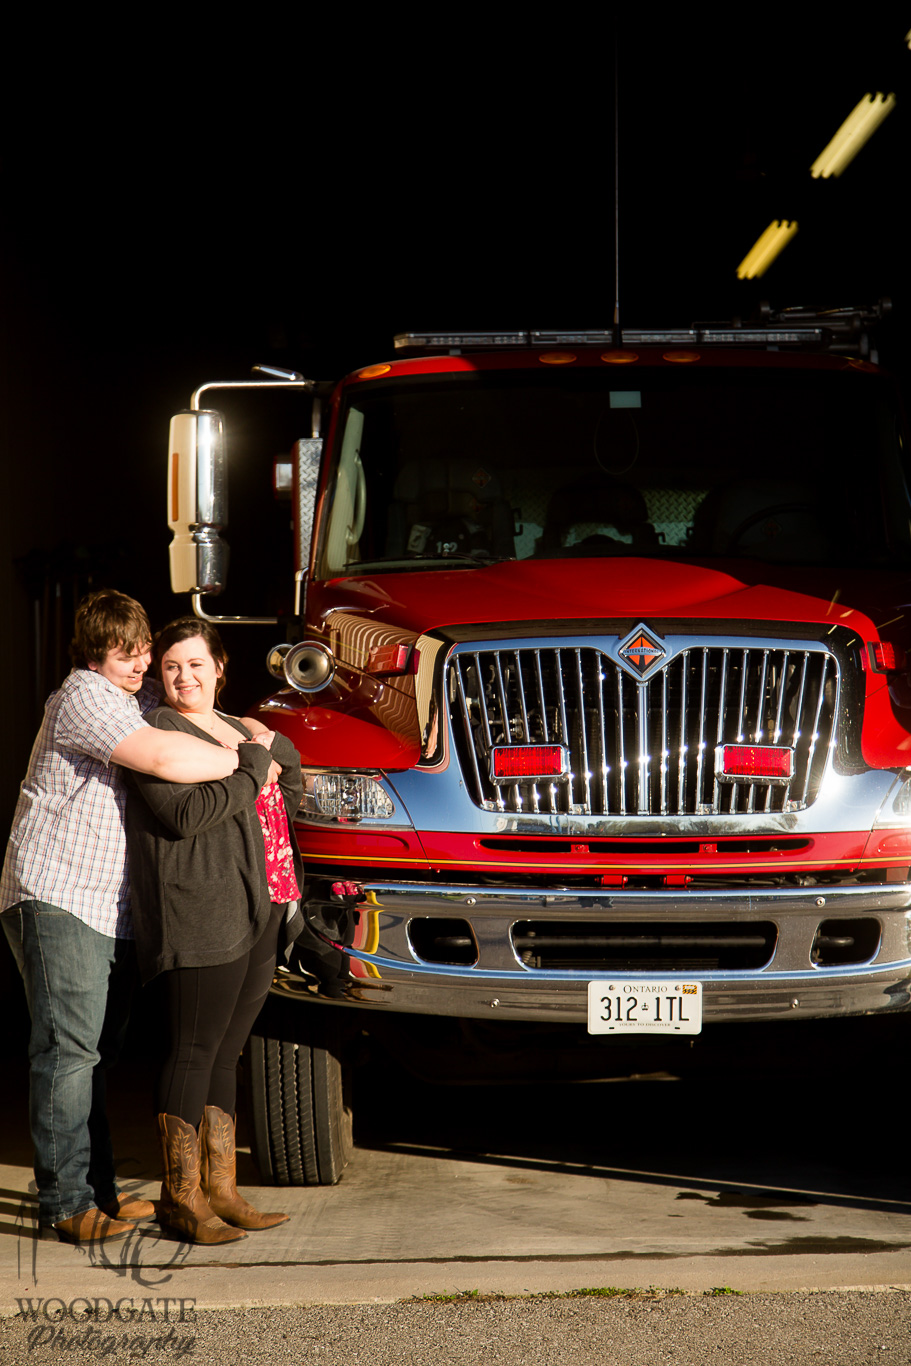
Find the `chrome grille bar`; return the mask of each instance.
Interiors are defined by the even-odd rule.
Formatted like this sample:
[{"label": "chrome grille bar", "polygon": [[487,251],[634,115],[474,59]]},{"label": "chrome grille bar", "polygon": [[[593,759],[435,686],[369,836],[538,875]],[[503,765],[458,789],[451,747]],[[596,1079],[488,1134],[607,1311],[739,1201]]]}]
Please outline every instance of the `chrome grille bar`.
[{"label": "chrome grille bar", "polygon": [[792,747],[796,748],[798,740],[800,736],[800,724],[802,717],[802,709],[803,699],[806,683],[806,678],[808,661],[806,653],[804,653],[801,672],[800,688],[797,705],[794,716],[794,728],[792,742]]},{"label": "chrome grille bar", "polygon": [[598,745],[600,761],[601,791],[601,803],[605,806],[609,805],[607,749],[608,744],[605,714],[605,699],[604,695],[605,681],[604,661],[602,657],[598,662],[598,682],[597,691],[598,713]]},{"label": "chrome grille bar", "polygon": [[705,715],[706,699],[707,649],[703,647],[702,654],[702,663],[699,712],[699,734],[696,767],[696,783],[697,793],[701,795],[702,791],[702,785],[705,743]]},{"label": "chrome grille bar", "polygon": [[662,670],[660,675],[662,692],[661,711],[661,779],[660,812],[665,815],[667,811],[667,782],[669,763],[667,717],[667,670]]},{"label": "chrome grille bar", "polygon": [[636,692],[637,714],[636,712],[638,751],[637,780],[637,814],[649,814],[649,787],[650,775],[649,730],[648,726],[649,712],[646,695],[647,687],[637,687]]},{"label": "chrome grille bar", "polygon": [[[587,736],[588,726],[583,723],[579,727],[581,746],[581,775],[584,789],[583,806],[585,811],[590,811],[592,798]],[[581,651],[577,647],[574,652],[575,660],[575,679],[577,687],[577,700],[580,716],[585,716],[585,690],[583,685]]]},{"label": "chrome grille bar", "polygon": [[677,811],[685,810],[684,794],[685,788],[687,754],[686,727],[685,721],[687,705],[687,676],[689,652],[685,650],[681,657],[681,690],[680,713],[677,729],[677,734],[679,738],[679,766]]},{"label": "chrome grille bar", "polygon": [[818,737],[821,714],[825,695],[826,673],[829,658],[823,658],[823,671],[819,687],[817,701],[809,747],[809,761],[807,765],[801,795],[801,804],[806,804],[807,793],[812,766],[812,762],[815,755]]},{"label": "chrome grille bar", "polygon": [[623,719],[624,715],[624,697],[623,693],[624,673],[617,669],[616,674],[618,701],[617,713],[618,745],[618,771],[620,802],[620,814],[626,814],[626,794],[627,766],[625,754]]},{"label": "chrome grille bar", "polygon": [[[719,694],[720,692],[715,741],[717,746],[721,745],[723,738],[724,719],[727,703],[727,686],[729,651],[725,648],[722,652]],[[713,785],[712,806],[714,810],[718,809],[720,798],[720,785],[716,776]]]}]

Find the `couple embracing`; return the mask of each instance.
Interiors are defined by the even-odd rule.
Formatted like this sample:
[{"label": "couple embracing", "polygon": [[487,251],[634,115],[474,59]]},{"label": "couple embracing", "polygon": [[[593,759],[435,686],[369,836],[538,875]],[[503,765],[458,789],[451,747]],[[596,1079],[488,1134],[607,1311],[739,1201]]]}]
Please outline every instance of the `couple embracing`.
[{"label": "couple embracing", "polygon": [[[179,1236],[200,1243],[225,1243],[286,1221],[287,1215],[259,1213],[238,1194],[235,1176],[234,1120],[237,1058],[271,985],[277,956],[299,932],[302,867],[289,829],[301,798],[300,758],[291,742],[251,719],[238,720],[216,709],[228,657],[212,625],[192,617],[173,622],[155,638],[140,603],[106,589],[90,595],[77,609],[71,673],[49,700],[19,797],[0,885],[0,919],[22,976],[30,1014],[30,1110],[40,1222],[66,1241],[85,1243],[123,1237],[152,1214]],[[156,1102],[164,1175],[160,1205],[119,1193],[105,1107],[105,1074],[122,1044],[137,967],[144,982],[161,974],[169,1041]]]}]

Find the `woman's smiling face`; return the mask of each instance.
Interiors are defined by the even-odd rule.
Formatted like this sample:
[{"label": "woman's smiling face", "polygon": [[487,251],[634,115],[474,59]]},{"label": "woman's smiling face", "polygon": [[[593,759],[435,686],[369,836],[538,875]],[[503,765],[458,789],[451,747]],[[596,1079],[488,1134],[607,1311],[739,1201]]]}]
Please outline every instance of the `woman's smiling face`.
[{"label": "woman's smiling face", "polygon": [[223,671],[222,665],[214,660],[205,641],[200,637],[192,637],[174,643],[161,658],[160,669],[165,698],[169,705],[181,712],[209,712],[214,708],[216,684]]}]

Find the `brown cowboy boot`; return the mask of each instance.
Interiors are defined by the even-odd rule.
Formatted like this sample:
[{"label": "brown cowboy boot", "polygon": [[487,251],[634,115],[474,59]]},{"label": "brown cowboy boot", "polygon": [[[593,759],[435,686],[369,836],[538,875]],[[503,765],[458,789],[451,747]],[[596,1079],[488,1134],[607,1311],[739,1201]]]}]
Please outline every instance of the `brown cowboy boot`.
[{"label": "brown cowboy boot", "polygon": [[175,1116],[160,1114],[158,1118],[163,1153],[164,1173],[158,1217],[160,1223],[192,1242],[203,1244],[218,1244],[231,1242],[247,1236],[230,1227],[213,1213],[200,1190],[200,1155],[197,1134],[192,1125]]},{"label": "brown cowboy boot", "polygon": [[207,1106],[204,1111],[200,1132],[201,1174],[202,1187],[211,1209],[227,1223],[246,1229],[259,1230],[274,1227],[289,1220],[289,1214],[277,1212],[260,1213],[238,1193],[236,1182],[235,1126],[233,1120],[217,1106]]},{"label": "brown cowboy boot", "polygon": [[136,1221],[151,1218],[155,1215],[155,1207],[153,1202],[145,1200],[140,1197],[122,1193],[118,1194],[113,1200],[100,1206],[103,1212],[111,1218],[119,1220]]},{"label": "brown cowboy boot", "polygon": [[136,1227],[135,1223],[110,1217],[100,1209],[95,1207],[53,1225],[60,1241],[79,1244],[116,1240],[134,1232]]}]

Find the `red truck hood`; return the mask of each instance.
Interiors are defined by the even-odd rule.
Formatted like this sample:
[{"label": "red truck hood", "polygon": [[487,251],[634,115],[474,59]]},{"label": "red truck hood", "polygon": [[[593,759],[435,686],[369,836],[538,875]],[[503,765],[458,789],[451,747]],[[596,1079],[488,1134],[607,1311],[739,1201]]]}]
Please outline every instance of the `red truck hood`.
[{"label": "red truck hood", "polygon": [[315,587],[311,603],[330,632],[339,625],[338,612],[418,634],[446,627],[479,624],[588,620],[606,618],[678,617],[682,619],[839,623],[867,633],[870,624],[861,613],[880,610],[880,604],[869,601],[871,589],[881,598],[883,574],[872,575],[866,585],[853,573],[848,585],[837,571],[802,571],[760,565],[764,582],[745,581],[758,567],[741,561],[744,579],[706,565],[689,562],[628,558],[618,559],[507,562],[475,569],[397,574],[339,580]]},{"label": "red truck hood", "polygon": [[[312,699],[286,687],[261,705],[262,719],[293,738],[306,762],[327,766],[409,768],[419,757],[421,740],[414,700],[414,679],[388,666],[399,644],[410,645],[422,634],[461,627],[503,625],[505,635],[524,622],[560,631],[568,623],[612,620],[614,630],[660,621],[663,632],[673,631],[673,623],[728,622],[735,633],[749,634],[750,622],[840,625],[855,631],[860,642],[886,638],[906,646],[903,607],[911,601],[909,576],[882,571],[802,570],[744,561],[727,563],[729,573],[704,563],[626,558],[505,562],[484,567],[368,576],[312,584],[308,596],[309,631],[326,640],[342,667],[333,686]],[[898,716],[891,703],[886,675],[867,672],[863,751],[866,762],[879,768],[908,763],[910,715]]]}]

